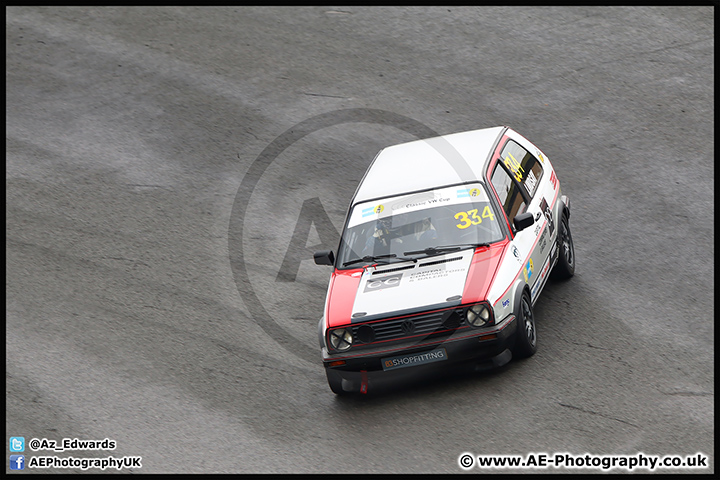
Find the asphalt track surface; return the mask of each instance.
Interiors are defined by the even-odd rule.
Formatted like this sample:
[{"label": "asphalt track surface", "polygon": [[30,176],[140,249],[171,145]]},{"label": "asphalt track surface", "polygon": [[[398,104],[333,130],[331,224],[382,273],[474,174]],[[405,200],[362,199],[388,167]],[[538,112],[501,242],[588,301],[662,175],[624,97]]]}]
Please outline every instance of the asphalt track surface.
[{"label": "asphalt track surface", "polygon": [[[633,8],[577,7],[293,8],[78,8],[12,7],[6,8],[6,437],[115,439],[114,452],[24,452],[65,457],[142,456],[141,473],[188,472],[461,473],[459,455],[558,453],[609,455],[710,455],[708,469],[671,472],[712,473],[714,467],[714,7]],[[409,383],[355,398],[336,398],[327,387],[315,334],[331,270],[314,264],[308,252],[317,247],[334,248],[351,195],[377,150],[433,131],[442,134],[507,124],[538,144],[553,162],[572,207],[571,223],[578,265],[573,280],[548,285],[535,309],[540,349],[534,357],[490,373],[463,374]],[[523,470],[528,471],[598,473],[602,470]]]}]

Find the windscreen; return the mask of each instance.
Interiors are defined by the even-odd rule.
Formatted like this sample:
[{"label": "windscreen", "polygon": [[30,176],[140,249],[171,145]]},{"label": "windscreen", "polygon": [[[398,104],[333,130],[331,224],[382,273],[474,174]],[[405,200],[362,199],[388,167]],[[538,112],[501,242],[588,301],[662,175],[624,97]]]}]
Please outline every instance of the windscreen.
[{"label": "windscreen", "polygon": [[[501,240],[504,236],[499,225],[500,219],[489,200],[482,184],[478,183],[445,188],[378,200],[355,205],[350,214],[347,226],[343,234],[338,257],[338,268],[354,268],[374,261],[374,257],[380,258],[407,257],[409,252],[415,252],[429,248],[459,245],[468,245],[492,243]],[[357,261],[364,258],[368,260]]]}]

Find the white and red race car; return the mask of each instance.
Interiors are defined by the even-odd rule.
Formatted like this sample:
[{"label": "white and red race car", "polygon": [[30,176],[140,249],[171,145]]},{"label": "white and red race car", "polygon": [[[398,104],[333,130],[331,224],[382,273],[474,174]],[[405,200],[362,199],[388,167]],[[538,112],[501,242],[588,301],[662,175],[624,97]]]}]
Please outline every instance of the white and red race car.
[{"label": "white and red race car", "polygon": [[549,159],[535,145],[508,127],[501,126],[415,141],[385,148],[374,159],[352,198],[336,257],[332,251],[315,252],[315,263],[334,267],[328,288],[323,316],[319,324],[319,339],[328,382],[334,393],[366,392],[373,383],[461,363],[503,365],[513,357],[529,357],[537,351],[537,337],[533,308],[549,277],[566,279],[574,275],[575,255],[569,226],[570,200],[561,193],[559,181]]}]

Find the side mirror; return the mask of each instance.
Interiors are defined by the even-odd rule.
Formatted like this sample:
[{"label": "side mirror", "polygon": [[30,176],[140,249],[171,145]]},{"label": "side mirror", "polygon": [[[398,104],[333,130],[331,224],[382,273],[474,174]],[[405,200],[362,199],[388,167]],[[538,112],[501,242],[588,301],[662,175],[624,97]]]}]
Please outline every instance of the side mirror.
[{"label": "side mirror", "polygon": [[314,253],[314,258],[315,264],[320,265],[334,265],[335,261],[334,253],[330,249],[325,251],[319,251]]},{"label": "side mirror", "polygon": [[518,232],[532,225],[534,222],[533,214],[529,212],[525,212],[514,217],[513,222],[515,228]]}]

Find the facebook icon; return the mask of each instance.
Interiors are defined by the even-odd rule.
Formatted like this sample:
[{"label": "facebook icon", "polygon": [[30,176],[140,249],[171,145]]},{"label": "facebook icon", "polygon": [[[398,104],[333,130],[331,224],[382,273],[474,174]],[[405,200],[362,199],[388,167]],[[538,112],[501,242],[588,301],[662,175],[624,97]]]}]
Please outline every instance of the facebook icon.
[{"label": "facebook icon", "polygon": [[13,470],[22,470],[24,469],[25,459],[24,455],[11,455],[10,458],[10,469]]}]

